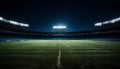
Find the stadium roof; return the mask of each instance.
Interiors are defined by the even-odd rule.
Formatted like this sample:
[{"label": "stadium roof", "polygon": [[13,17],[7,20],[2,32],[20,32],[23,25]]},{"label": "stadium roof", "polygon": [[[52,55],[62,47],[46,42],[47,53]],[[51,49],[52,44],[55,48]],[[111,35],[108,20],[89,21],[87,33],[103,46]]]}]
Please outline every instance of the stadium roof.
[{"label": "stadium roof", "polygon": [[119,21],[120,21],[120,17],[113,19],[108,21],[100,22],[93,24],[96,26],[101,26],[105,24],[115,23]]},{"label": "stadium roof", "polygon": [[20,26],[25,27],[29,27],[29,24],[22,23],[11,20],[4,19],[3,17],[0,17],[0,21],[6,22],[11,24]]}]

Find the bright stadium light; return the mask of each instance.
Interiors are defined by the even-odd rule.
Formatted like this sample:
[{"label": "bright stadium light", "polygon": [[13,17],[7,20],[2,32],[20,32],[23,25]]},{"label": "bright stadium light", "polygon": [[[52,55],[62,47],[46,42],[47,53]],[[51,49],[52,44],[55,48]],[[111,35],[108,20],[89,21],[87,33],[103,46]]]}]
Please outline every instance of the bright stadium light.
[{"label": "bright stadium light", "polygon": [[29,27],[29,24],[25,24],[21,23],[20,25],[25,27]]},{"label": "bright stadium light", "polygon": [[118,18],[117,18],[120,22],[120,17]]},{"label": "bright stadium light", "polygon": [[25,27],[29,27],[29,24],[24,24]]},{"label": "bright stadium light", "polygon": [[120,16],[119,18],[114,19],[115,21],[119,21],[120,20]]},{"label": "bright stadium light", "polygon": [[25,27],[29,27],[29,24],[19,23],[15,21],[10,20],[9,22],[12,24],[21,26]]},{"label": "bright stadium light", "polygon": [[20,26],[25,27],[29,27],[29,24],[20,23],[12,20],[8,20],[3,18],[4,17],[0,17],[0,20],[8,23]]},{"label": "bright stadium light", "polygon": [[111,23],[116,23],[114,22],[120,21],[120,17],[112,20],[111,19]]},{"label": "bright stadium light", "polygon": [[98,23],[96,23],[95,26],[102,26],[102,23],[100,22]]},{"label": "bright stadium light", "polygon": [[1,17],[0,16],[0,20],[3,20],[5,18]]},{"label": "bright stadium light", "polygon": [[115,20],[111,20],[110,23],[115,23],[116,21]]},{"label": "bright stadium light", "polygon": [[10,21],[11,24],[19,25],[19,23],[11,20]]},{"label": "bright stadium light", "polygon": [[66,29],[66,26],[53,26],[54,29]]},{"label": "bright stadium light", "polygon": [[66,32],[67,31],[66,28],[68,27],[61,25],[56,25],[58,26],[53,26],[53,31],[56,32]]},{"label": "bright stadium light", "polygon": [[118,18],[107,21],[96,23],[95,26],[101,26],[105,24],[115,23],[119,21],[120,21],[120,17],[118,17]]},{"label": "bright stadium light", "polygon": [[110,22],[111,21],[106,21],[101,24],[109,24]]},{"label": "bright stadium light", "polygon": [[19,24],[22,26],[24,26],[24,24],[22,23]]}]

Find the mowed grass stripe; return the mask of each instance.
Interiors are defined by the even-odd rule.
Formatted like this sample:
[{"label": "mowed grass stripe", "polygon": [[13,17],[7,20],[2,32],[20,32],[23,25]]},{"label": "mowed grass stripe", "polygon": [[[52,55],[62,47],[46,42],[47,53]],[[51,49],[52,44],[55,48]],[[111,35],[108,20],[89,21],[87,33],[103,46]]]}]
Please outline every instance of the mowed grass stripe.
[{"label": "mowed grass stripe", "polygon": [[83,41],[66,41],[62,42],[63,46],[62,44],[62,61],[63,69],[75,69],[73,68],[78,69],[110,69],[119,68],[120,66],[119,67],[120,61],[119,62],[120,58],[120,49],[119,51],[120,47],[120,42],[116,42],[102,41],[87,41],[81,40]]},{"label": "mowed grass stripe", "polygon": [[[55,42],[51,41],[29,41],[31,42],[26,41],[24,42],[13,42],[15,43],[8,42],[8,45],[4,43],[1,43],[0,46],[1,44],[0,50],[1,48],[0,53],[1,53],[0,58],[1,59],[0,61],[2,64],[2,66],[7,65],[8,65],[8,68],[11,68],[13,66],[15,66],[15,69],[16,69],[16,65],[17,67],[20,66],[20,68],[23,64],[23,69],[29,68],[30,66],[30,68],[35,69],[35,67],[42,69],[52,69],[56,68],[57,52],[56,54],[57,50],[57,43],[54,41]],[[26,67],[27,65],[28,67]],[[9,66],[10,64],[10,67]]]}]

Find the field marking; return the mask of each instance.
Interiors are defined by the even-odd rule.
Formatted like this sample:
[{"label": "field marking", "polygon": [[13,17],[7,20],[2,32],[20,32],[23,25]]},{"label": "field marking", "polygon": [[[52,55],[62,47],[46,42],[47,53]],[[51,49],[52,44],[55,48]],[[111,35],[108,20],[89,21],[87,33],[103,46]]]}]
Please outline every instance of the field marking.
[{"label": "field marking", "polygon": [[61,48],[59,44],[58,54],[57,61],[57,67],[60,69],[61,69],[62,65],[61,64]]}]

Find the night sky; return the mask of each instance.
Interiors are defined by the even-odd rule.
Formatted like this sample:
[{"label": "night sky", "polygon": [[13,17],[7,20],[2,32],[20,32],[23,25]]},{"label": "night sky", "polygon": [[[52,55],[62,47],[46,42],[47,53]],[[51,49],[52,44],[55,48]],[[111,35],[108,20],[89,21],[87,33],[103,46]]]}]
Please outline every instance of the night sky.
[{"label": "night sky", "polygon": [[120,17],[120,2],[118,2],[114,0],[113,1],[107,0],[82,0],[62,0],[28,0],[24,1],[20,0],[21,1],[15,0],[3,0],[5,1],[0,1],[0,16],[5,17],[3,18],[10,19],[16,21],[30,24],[29,30],[40,31],[48,31],[48,32],[52,31],[52,26],[55,25],[65,25],[69,28],[66,29],[69,31],[82,31],[92,29],[94,29],[94,23],[98,22],[102,22],[108,20],[110,20],[114,18]]}]

